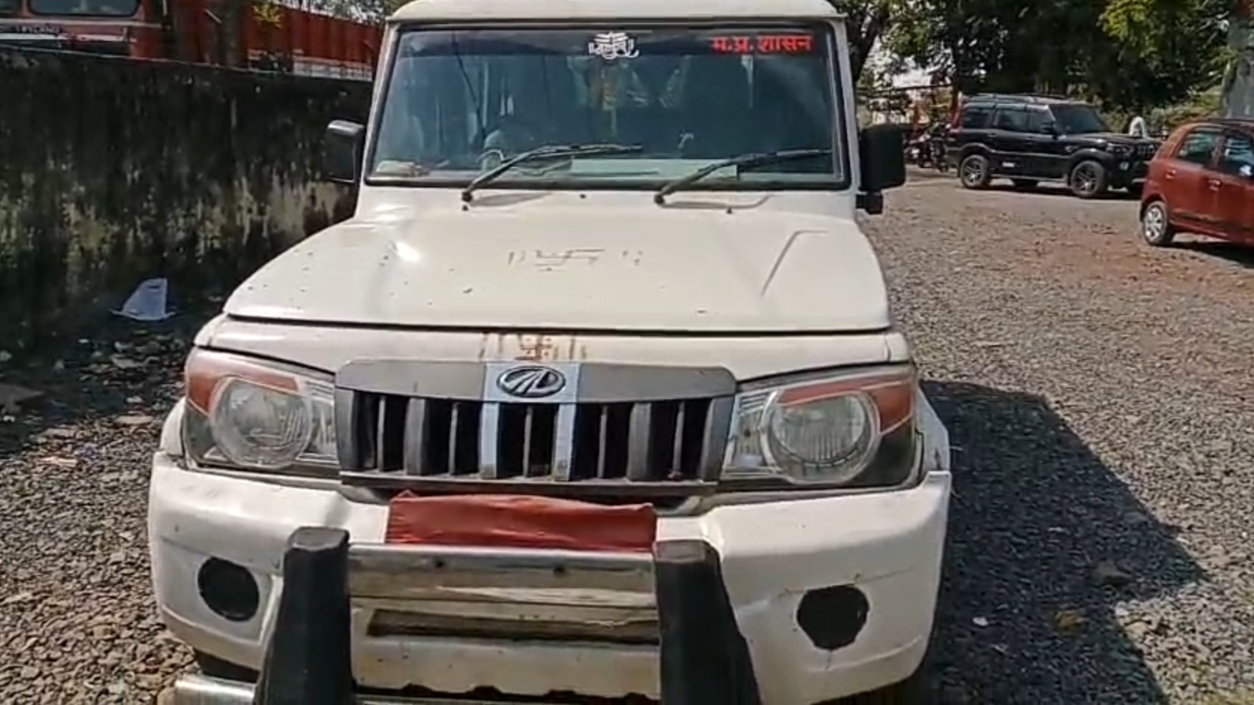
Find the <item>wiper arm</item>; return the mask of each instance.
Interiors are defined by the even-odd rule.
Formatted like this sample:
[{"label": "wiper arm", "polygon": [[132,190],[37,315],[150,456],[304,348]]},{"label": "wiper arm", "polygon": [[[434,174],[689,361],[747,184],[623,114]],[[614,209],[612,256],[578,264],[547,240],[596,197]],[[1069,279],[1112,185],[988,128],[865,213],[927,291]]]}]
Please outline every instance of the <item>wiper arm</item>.
[{"label": "wiper arm", "polygon": [[760,166],[787,161],[831,154],[831,149],[802,149],[746,154],[711,163],[689,174],[664,184],[655,194],[654,202],[659,205],[663,205],[667,196],[729,166],[735,166],[743,168]]},{"label": "wiper arm", "polygon": [[464,202],[472,202],[473,192],[518,165],[530,161],[561,158],[583,155],[612,154],[625,154],[643,151],[643,145],[595,144],[588,145],[546,145],[519,154],[503,162],[492,169],[474,178],[461,192],[461,197]]}]

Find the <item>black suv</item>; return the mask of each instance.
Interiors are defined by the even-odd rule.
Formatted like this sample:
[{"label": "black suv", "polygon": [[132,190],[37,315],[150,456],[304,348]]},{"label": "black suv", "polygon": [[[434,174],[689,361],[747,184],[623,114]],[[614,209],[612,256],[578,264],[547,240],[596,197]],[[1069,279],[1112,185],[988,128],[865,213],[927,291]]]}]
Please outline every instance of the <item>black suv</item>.
[{"label": "black suv", "polygon": [[985,188],[996,177],[1009,178],[1017,188],[1033,188],[1041,180],[1063,181],[1077,197],[1092,198],[1101,195],[1109,188],[1125,189],[1134,194],[1139,192],[1147,173],[1149,162],[1157,150],[1159,142],[1112,132],[1093,105],[1068,99],[1034,95],[976,94],[964,103],[946,138],[949,161],[958,165],[958,174],[963,186],[969,189]]}]

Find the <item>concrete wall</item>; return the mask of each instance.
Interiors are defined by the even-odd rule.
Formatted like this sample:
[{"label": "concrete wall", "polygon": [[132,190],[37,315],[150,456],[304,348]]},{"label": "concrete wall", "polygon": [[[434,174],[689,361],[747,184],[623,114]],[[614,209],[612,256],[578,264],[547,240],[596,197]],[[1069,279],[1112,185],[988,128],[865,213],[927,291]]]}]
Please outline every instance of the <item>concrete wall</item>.
[{"label": "concrete wall", "polygon": [[27,340],[90,302],[125,294],[147,276],[169,276],[176,296],[192,298],[206,290],[227,290],[275,253],[351,212],[351,195],[345,189],[318,182],[324,125],[333,118],[363,120],[369,104],[369,84],[322,79],[269,76],[202,67],[139,62],[103,57],[0,49],[0,341],[10,344]]}]

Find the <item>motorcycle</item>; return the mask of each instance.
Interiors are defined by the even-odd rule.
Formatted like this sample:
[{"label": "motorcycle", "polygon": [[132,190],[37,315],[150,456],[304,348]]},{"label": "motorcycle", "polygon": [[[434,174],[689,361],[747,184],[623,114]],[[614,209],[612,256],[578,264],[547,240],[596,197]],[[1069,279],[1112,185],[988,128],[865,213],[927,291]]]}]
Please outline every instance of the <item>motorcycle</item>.
[{"label": "motorcycle", "polygon": [[935,123],[907,139],[905,146],[905,155],[907,163],[923,168],[934,168],[942,172],[948,171],[949,167],[944,136],[947,127],[941,123]]},{"label": "motorcycle", "polygon": [[919,164],[921,156],[920,152],[921,152],[919,144],[912,140],[905,145],[905,160],[907,164]]},{"label": "motorcycle", "polygon": [[934,166],[938,171],[943,173],[949,170],[948,152],[943,131],[938,131],[929,138],[929,149],[931,160]]},{"label": "motorcycle", "polygon": [[926,137],[926,131],[921,133],[907,134],[905,142],[905,156],[907,164],[910,164],[922,167],[927,167],[931,164],[930,149]]}]

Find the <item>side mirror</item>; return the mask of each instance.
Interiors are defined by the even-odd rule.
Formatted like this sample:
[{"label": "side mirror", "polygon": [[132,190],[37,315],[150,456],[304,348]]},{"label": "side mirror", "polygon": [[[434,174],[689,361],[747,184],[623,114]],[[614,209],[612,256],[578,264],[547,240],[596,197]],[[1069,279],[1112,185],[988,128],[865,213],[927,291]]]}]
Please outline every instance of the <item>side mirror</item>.
[{"label": "side mirror", "polygon": [[904,150],[904,134],[895,125],[879,124],[864,128],[859,135],[860,183],[859,206],[872,215],[882,212],[882,190],[904,185],[906,179],[906,170]]},{"label": "side mirror", "polygon": [[357,184],[361,163],[365,129],[363,125],[349,121],[335,120],[330,123],[325,132],[323,149],[324,153],[324,169],[326,177],[330,182],[352,185]]},{"label": "side mirror", "polygon": [[1053,136],[1057,136],[1059,134],[1056,123],[1052,122],[1047,122],[1041,125],[1040,130],[1041,133]]}]

